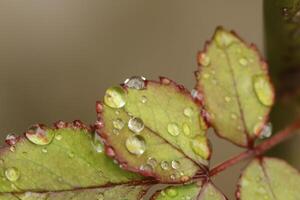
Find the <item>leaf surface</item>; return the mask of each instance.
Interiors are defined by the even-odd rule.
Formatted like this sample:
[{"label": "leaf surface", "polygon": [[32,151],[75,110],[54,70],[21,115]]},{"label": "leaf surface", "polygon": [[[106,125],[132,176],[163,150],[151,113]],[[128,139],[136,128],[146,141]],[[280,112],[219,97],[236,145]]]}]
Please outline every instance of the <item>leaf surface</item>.
[{"label": "leaf surface", "polygon": [[229,140],[241,146],[251,146],[254,140],[260,133],[266,121],[274,100],[274,94],[273,87],[270,82],[268,73],[266,63],[262,61],[254,45],[247,45],[232,32],[229,32],[219,27],[215,33],[211,42],[207,44],[204,51],[198,55],[199,69],[196,74],[198,91],[203,95],[203,101],[205,109],[208,113],[210,123],[213,125],[216,131],[220,136]]},{"label": "leaf surface", "polygon": [[300,175],[298,171],[289,165],[284,161],[279,159],[273,158],[254,159],[246,168],[243,172],[239,182],[239,187],[237,193],[238,198],[242,200],[264,199],[271,200],[295,200],[299,199],[300,183]]},{"label": "leaf surface", "polygon": [[180,186],[175,186],[169,187],[163,190],[156,193],[152,198],[152,200],[204,200],[226,200],[226,199],[222,193],[211,183],[206,183],[203,185],[195,183],[192,183],[192,184]]},{"label": "leaf surface", "polygon": [[[95,199],[103,197],[113,197],[110,199],[124,199],[125,196],[131,199],[139,199],[148,186],[142,184],[138,187],[133,187],[134,182],[143,180],[140,176],[123,170],[108,157],[103,153],[103,144],[97,138],[94,138],[87,128],[79,127],[77,121],[72,124],[64,124],[64,126],[57,129],[52,129],[34,125],[34,129],[30,129],[26,134],[30,141],[24,137],[19,138],[13,146],[2,148],[0,156],[0,192],[0,199]],[[52,138],[48,145],[48,141],[44,138]],[[40,141],[46,141],[45,145]]]},{"label": "leaf surface", "polygon": [[[105,96],[116,96],[121,95],[126,103],[120,108],[114,108],[114,105],[106,101],[100,113],[99,122],[105,124],[98,131],[104,139],[109,151],[113,151],[112,155],[125,168],[142,174],[146,176],[153,176],[163,182],[185,182],[195,175],[198,170],[205,172],[210,154],[210,149],[208,141],[205,134],[206,126],[200,114],[200,105],[193,99],[188,91],[166,78],[162,78],[161,82],[149,81],[145,81],[145,87],[141,89],[132,88],[125,86],[115,89],[115,87],[108,89]],[[111,92],[112,88],[116,93]],[[143,127],[140,131],[138,127]]]}]

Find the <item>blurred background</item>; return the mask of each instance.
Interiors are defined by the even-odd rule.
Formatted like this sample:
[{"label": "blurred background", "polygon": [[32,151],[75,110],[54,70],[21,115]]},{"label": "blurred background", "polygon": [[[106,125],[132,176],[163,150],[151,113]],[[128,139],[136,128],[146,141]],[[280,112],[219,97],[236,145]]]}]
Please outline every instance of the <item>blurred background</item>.
[{"label": "blurred background", "polygon": [[[197,52],[202,49],[205,41],[211,38],[216,26],[221,25],[227,28],[236,30],[246,41],[255,43],[263,54],[264,49],[263,40],[263,2],[259,0],[244,1],[238,0],[192,0],[188,1],[174,0],[153,0],[149,1],[131,0],[124,1],[116,0],[91,0],[87,1],[79,0],[28,0],[24,1],[8,0],[1,0],[0,5],[0,129],[2,142],[8,133],[22,134],[31,124],[40,122],[50,126],[53,122],[61,119],[67,121],[79,119],[87,123],[93,123],[95,119],[95,101],[101,99],[106,88],[124,81],[128,77],[135,75],[142,75],[149,79],[157,79],[160,74],[171,78],[191,89],[195,84],[195,79],[193,73],[197,68],[196,59]],[[241,151],[241,149],[210,134],[213,141],[214,152],[212,162],[212,166]],[[240,169],[244,163],[225,172],[216,179],[217,186],[231,199],[233,196]]]}]

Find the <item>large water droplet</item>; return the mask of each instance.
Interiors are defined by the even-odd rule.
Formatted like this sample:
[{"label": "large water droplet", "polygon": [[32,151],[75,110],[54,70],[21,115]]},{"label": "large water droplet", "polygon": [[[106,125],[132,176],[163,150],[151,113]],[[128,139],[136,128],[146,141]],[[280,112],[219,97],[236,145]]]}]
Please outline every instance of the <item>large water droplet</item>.
[{"label": "large water droplet", "polygon": [[118,86],[114,86],[116,87],[111,87],[107,89],[104,97],[104,101],[106,105],[112,108],[122,108],[126,103],[126,95],[124,89]]},{"label": "large water droplet", "polygon": [[204,53],[201,53],[199,56],[199,63],[203,66],[209,66],[211,61],[209,56]]},{"label": "large water droplet", "polygon": [[136,135],[128,137],[125,144],[126,144],[126,147],[129,152],[136,155],[141,155],[145,152],[146,148],[146,144],[144,138],[138,135]]},{"label": "large water droplet", "polygon": [[168,124],[168,125],[167,129],[170,135],[174,136],[178,136],[180,133],[180,131],[178,125],[175,123],[172,123]]},{"label": "large water droplet", "polygon": [[265,75],[258,75],[253,77],[253,83],[254,89],[256,93],[257,97],[262,104],[266,106],[270,106],[272,105],[274,100],[274,96],[273,89],[267,76]]},{"label": "large water droplet", "polygon": [[135,118],[131,118],[128,123],[128,128],[135,133],[140,133],[144,128],[144,124],[143,120],[137,117],[133,117]]},{"label": "large water droplet", "polygon": [[157,165],[157,160],[155,158],[151,157],[150,156],[147,160],[147,164],[151,165],[154,169]]},{"label": "large water droplet", "polygon": [[9,181],[13,182],[17,181],[20,177],[20,173],[18,169],[14,167],[9,167],[11,168],[7,168],[5,171],[5,176]]},{"label": "large water droplet", "polygon": [[268,138],[272,135],[272,128],[273,130],[272,125],[272,123],[267,123],[267,124],[263,126],[262,130],[259,136],[261,139]]},{"label": "large water droplet", "polygon": [[191,132],[191,130],[188,124],[186,123],[184,123],[182,127],[182,128],[184,135],[189,136],[190,136]]},{"label": "large water droplet", "polygon": [[119,130],[120,130],[124,127],[125,123],[122,119],[118,118],[114,120],[113,119],[113,124],[114,128],[118,129]]},{"label": "large water droplet", "polygon": [[161,161],[160,165],[163,170],[169,170],[169,163],[166,161]]},{"label": "large water droplet", "polygon": [[48,130],[47,131],[45,127],[38,125],[33,125],[25,134],[26,138],[31,142],[38,145],[48,145],[53,139],[55,135],[54,131]]},{"label": "large water droplet", "polygon": [[94,148],[97,153],[102,153],[104,150],[104,146],[99,135],[96,133],[94,133],[94,137],[92,143],[93,148]]},{"label": "large water droplet", "polygon": [[192,108],[190,107],[188,107],[184,109],[184,112],[183,112],[186,117],[192,117],[193,113],[194,113]]},{"label": "large water droplet", "polygon": [[231,45],[232,44],[234,39],[233,38],[230,34],[231,33],[229,33],[222,31],[217,31],[216,36],[215,34],[215,38],[217,45],[221,48],[225,48]]},{"label": "large water droplet", "polygon": [[192,140],[191,145],[192,149],[194,152],[194,153],[203,158],[206,159],[208,158],[210,152],[209,148],[208,139],[206,137],[202,136],[197,136]]},{"label": "large water droplet", "polygon": [[166,189],[166,192],[165,193],[170,197],[176,197],[178,193],[175,189],[171,188]]},{"label": "large water droplet", "polygon": [[145,87],[145,81],[146,79],[144,77],[140,76],[134,76],[130,78],[125,80],[124,84],[129,88],[134,89],[141,90],[139,89],[144,89]]},{"label": "large water droplet", "polygon": [[174,169],[178,169],[180,166],[180,162],[177,160],[173,160],[171,163],[172,168]]}]

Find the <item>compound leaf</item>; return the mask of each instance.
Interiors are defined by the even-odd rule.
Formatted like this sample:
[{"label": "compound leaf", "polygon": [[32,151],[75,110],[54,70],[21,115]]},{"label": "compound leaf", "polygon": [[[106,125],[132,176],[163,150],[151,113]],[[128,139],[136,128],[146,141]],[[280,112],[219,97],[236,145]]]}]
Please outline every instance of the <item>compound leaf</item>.
[{"label": "compound leaf", "polygon": [[[107,156],[103,153],[103,145],[97,136],[94,138],[88,129],[76,120],[73,125],[60,122],[56,126],[61,128],[52,129],[39,125],[35,125],[26,132],[26,137],[14,137],[10,136],[7,142],[13,146],[1,148],[0,162],[0,199],[33,199],[98,199],[111,197],[108,199],[139,199],[146,189],[146,185],[142,183],[142,177],[132,173],[124,171]],[[141,182],[140,187],[135,187],[136,182]]]},{"label": "compound leaf", "polygon": [[241,146],[251,146],[254,140],[261,132],[267,120],[269,112],[274,100],[274,94],[273,87],[270,82],[268,73],[266,63],[262,61],[254,45],[248,46],[232,32],[229,32],[219,27],[215,33],[211,42],[207,44],[204,52],[199,53],[198,59],[199,65],[199,70],[196,74],[198,82],[196,88],[203,96],[203,102],[205,109],[208,113],[210,123],[212,124],[219,135]]},{"label": "compound leaf", "polygon": [[199,173],[206,173],[206,168],[210,154],[209,144],[205,134],[206,126],[200,114],[200,106],[187,90],[166,78],[161,78],[161,82],[151,81],[146,81],[139,77],[133,77],[122,87],[112,87],[107,90],[104,99],[104,105],[98,104],[99,112],[99,122],[100,126],[98,131],[104,139],[107,146],[108,154],[114,157],[124,168],[149,176],[155,177],[162,182],[185,182],[195,175],[199,171]]},{"label": "compound leaf", "polygon": [[284,161],[279,159],[273,158],[262,158],[253,160],[246,168],[243,172],[241,177],[239,183],[237,194],[238,199],[243,200],[263,199],[274,200],[294,200],[299,199],[300,183],[300,175],[298,171],[289,165]]}]

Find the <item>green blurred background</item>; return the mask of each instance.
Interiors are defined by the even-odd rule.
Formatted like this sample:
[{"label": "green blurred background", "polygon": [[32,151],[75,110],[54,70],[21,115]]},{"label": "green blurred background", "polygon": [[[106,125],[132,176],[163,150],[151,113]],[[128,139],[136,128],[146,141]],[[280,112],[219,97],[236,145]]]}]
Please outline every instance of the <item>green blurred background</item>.
[{"label": "green blurred background", "polygon": [[[256,43],[263,53],[263,4],[261,0],[192,0],[188,1],[176,0],[153,0],[149,1],[131,0],[124,1],[118,0],[8,0],[0,0],[0,129],[2,141],[7,133],[23,133],[31,124],[39,122],[50,125],[59,119],[67,121],[79,119],[87,123],[93,123],[95,119],[95,101],[101,99],[106,88],[124,81],[128,77],[132,75],[142,75],[150,79],[155,79],[160,75],[166,76],[179,82],[191,89],[195,84],[195,79],[193,73],[197,68],[196,61],[197,52],[202,49],[205,41],[210,38],[216,26],[221,25],[227,28],[236,30],[246,41]],[[241,149],[227,142],[217,138],[211,134],[214,150],[212,166],[241,151]],[[216,179],[217,185],[232,199],[236,183],[242,163],[225,172]]]}]

